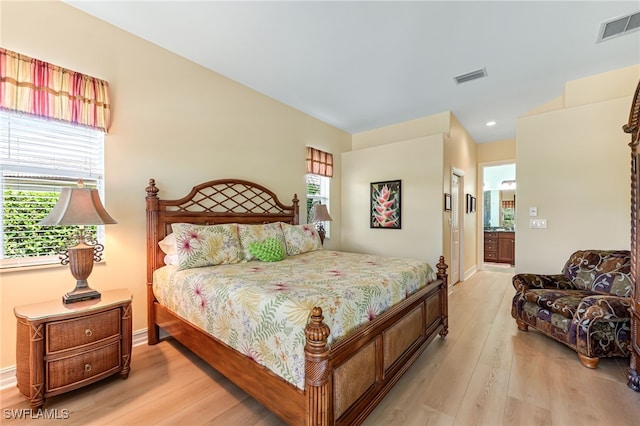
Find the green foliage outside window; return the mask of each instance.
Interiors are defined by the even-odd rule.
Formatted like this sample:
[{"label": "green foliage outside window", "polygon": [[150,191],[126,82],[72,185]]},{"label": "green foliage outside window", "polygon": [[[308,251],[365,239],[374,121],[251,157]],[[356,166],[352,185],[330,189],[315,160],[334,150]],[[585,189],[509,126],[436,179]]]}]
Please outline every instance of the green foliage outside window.
[{"label": "green foliage outside window", "polygon": [[[58,194],[47,192],[13,190],[8,189],[4,191],[3,222],[3,237],[4,259],[55,255],[64,248],[77,230],[78,226],[41,226],[37,224],[54,208],[58,198]],[[90,235],[95,235],[97,226],[90,226],[85,228]]]},{"label": "green foliage outside window", "polygon": [[[308,181],[307,184],[307,195],[320,195],[320,184],[316,183],[313,183]],[[307,218],[311,218],[311,212],[312,208],[316,203],[313,198],[307,197],[306,203]]]}]

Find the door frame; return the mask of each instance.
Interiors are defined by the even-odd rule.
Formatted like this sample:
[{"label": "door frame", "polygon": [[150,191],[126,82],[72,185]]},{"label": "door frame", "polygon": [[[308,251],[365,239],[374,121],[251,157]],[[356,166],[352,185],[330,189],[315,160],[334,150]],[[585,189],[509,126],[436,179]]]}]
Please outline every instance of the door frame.
[{"label": "door frame", "polygon": [[[465,280],[464,265],[464,210],[465,206],[464,187],[464,171],[452,166],[450,180],[451,193],[453,193],[453,187],[452,183],[454,174],[458,179],[458,200],[452,200],[452,202],[457,201],[458,227],[459,250],[458,257],[458,275],[459,277],[458,282],[462,282]],[[450,257],[452,260],[454,247],[453,240],[453,226],[450,226],[450,233],[449,237],[450,241]],[[451,285],[455,285],[457,283],[451,283]]]}]

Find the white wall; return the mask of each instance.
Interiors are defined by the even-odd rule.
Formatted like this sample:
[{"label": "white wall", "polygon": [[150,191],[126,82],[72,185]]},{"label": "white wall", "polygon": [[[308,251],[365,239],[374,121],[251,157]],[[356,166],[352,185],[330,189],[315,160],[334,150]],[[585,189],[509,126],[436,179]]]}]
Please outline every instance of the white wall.
[{"label": "white wall", "polygon": [[[363,252],[383,255],[400,256],[426,260],[434,267],[443,251],[443,197],[442,193],[443,181],[443,135],[439,134],[342,153],[342,249],[348,251]],[[370,182],[401,179],[401,223],[402,229],[371,229],[369,220],[370,202]]]},{"label": "white wall", "polygon": [[[520,118],[517,123],[517,211],[516,272],[559,273],[571,253],[579,249],[630,249],[630,164],[629,137],[620,128],[626,123],[640,68],[634,67],[580,81],[571,85],[573,90],[600,94],[596,100],[587,96],[575,96],[583,102],[567,105],[566,101],[563,108],[540,112]],[[548,229],[530,229],[529,207],[538,207],[538,218],[547,219]],[[626,82],[628,96],[619,97],[620,78]],[[615,90],[606,91],[609,80]]]}]

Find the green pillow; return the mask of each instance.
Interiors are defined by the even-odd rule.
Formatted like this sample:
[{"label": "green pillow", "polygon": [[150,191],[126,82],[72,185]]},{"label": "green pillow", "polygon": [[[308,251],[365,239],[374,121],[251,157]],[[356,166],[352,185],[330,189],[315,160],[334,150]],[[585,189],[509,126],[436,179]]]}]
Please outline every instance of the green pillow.
[{"label": "green pillow", "polygon": [[261,261],[272,262],[283,260],[285,256],[285,249],[281,241],[275,238],[266,238],[263,242],[256,241],[249,243],[249,250],[251,254]]}]

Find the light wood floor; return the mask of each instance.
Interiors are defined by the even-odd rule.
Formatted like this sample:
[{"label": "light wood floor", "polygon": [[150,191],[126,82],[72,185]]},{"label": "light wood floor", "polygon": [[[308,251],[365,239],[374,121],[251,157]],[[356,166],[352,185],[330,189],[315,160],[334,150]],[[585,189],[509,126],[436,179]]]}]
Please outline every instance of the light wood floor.
[{"label": "light wood floor", "polygon": [[[437,337],[366,421],[365,425],[518,425],[568,425],[640,425],[640,394],[626,387],[627,359],[603,359],[595,371],[581,366],[574,351],[534,331],[519,332],[510,314],[510,303],[513,293],[509,273],[480,271],[470,279],[454,287],[449,299],[450,331],[445,340]],[[98,425],[282,425],[280,420],[177,343],[167,341],[155,346],[134,347],[131,375],[125,380],[115,377],[68,394],[50,398],[45,406],[50,414],[64,416],[68,409],[68,420],[13,419],[8,411],[30,407],[14,387],[0,392],[1,424],[30,425],[60,424],[66,426],[91,424]]]}]

